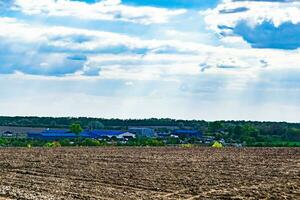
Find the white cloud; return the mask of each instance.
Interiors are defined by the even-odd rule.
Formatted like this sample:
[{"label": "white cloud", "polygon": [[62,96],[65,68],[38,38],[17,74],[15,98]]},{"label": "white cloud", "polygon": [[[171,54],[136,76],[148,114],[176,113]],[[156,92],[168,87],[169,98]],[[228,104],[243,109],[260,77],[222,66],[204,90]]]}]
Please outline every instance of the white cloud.
[{"label": "white cloud", "polygon": [[254,27],[265,22],[272,22],[275,27],[279,27],[282,23],[289,22],[295,24],[300,23],[300,2],[298,1],[281,2],[259,1],[237,1],[225,0],[213,9],[209,9],[205,11],[201,11],[205,18],[208,28],[218,33],[229,34],[231,33],[231,28],[234,28],[239,22],[243,22],[247,23],[249,27]]},{"label": "white cloud", "polygon": [[175,16],[180,15],[187,11],[183,9],[170,10],[165,8],[158,8],[145,6],[141,7],[138,7],[123,5],[120,0],[104,0],[93,4],[89,4],[84,2],[65,0],[16,0],[13,9],[20,11],[28,15],[35,15],[56,16],[60,17],[62,16],[66,16],[90,20],[112,20],[130,22],[144,24],[160,23],[164,23],[168,22],[170,18]]},{"label": "white cloud", "polygon": [[[235,26],[242,20],[249,26],[256,26],[268,19],[277,26],[285,22],[298,23],[298,2],[279,3],[252,1],[225,1],[216,8],[204,12],[210,29],[219,33],[227,32],[214,42],[214,35],[201,29],[203,22],[200,16],[190,11],[179,17],[185,10],[173,10],[150,7],[137,7],[125,5],[118,0],[103,1],[93,4],[76,1],[58,0],[16,0],[13,9],[18,12],[12,12],[16,18],[0,17],[0,88],[1,92],[0,109],[6,115],[61,115],[115,117],[155,117],[225,119],[253,119],[296,120],[299,102],[300,49],[296,50],[254,49],[241,36],[233,35],[230,26]],[[112,21],[135,22],[131,23],[112,23]],[[9,5],[0,4],[0,9],[5,5],[5,13]],[[140,24],[156,24],[149,27]],[[94,20],[109,20],[104,23]],[[104,26],[97,27],[100,22]],[[118,24],[126,25],[119,28]],[[12,105],[17,105],[11,110]],[[74,106],[79,108],[74,111]],[[284,117],[281,113],[287,113]]]},{"label": "white cloud", "polygon": [[[62,78],[69,79],[71,75],[76,79],[80,79],[86,76],[94,76],[86,78],[125,80],[165,80],[180,81],[184,77],[201,77],[213,74],[220,76],[227,75],[232,76],[231,86],[238,82],[238,87],[244,87],[247,82],[258,78],[257,74],[262,70],[269,69],[279,69],[283,71],[290,69],[298,69],[300,61],[300,51],[290,51],[266,49],[253,49],[246,46],[242,49],[233,48],[172,40],[145,40],[135,37],[130,37],[125,35],[108,32],[64,27],[30,25],[12,18],[0,18],[0,26],[1,30],[0,35],[1,40],[0,45],[7,50],[2,55],[2,65],[7,64],[11,69],[6,71],[12,72],[19,71],[24,74],[49,75],[53,76],[58,75],[66,75]],[[72,58],[70,62],[68,58]]]}]

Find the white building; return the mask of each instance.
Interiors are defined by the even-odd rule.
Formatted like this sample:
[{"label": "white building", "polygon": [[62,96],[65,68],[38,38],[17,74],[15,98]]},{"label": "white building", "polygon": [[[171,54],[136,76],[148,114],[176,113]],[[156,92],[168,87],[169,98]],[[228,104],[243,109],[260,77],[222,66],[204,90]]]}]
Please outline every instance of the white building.
[{"label": "white building", "polygon": [[125,139],[134,138],[137,136],[135,134],[128,132],[124,132],[126,133],[123,133],[117,136],[118,139]]}]

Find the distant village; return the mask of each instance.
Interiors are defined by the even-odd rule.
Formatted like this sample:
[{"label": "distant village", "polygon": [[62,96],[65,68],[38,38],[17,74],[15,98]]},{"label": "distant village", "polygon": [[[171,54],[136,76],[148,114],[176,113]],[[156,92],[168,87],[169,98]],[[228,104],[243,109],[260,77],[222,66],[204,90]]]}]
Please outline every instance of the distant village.
[{"label": "distant village", "polygon": [[[244,146],[260,147],[264,146],[289,147],[300,147],[300,123],[274,122],[228,121],[218,121],[188,120],[160,119],[153,118],[147,119],[110,119],[61,117],[57,118],[49,117],[10,117],[0,116],[0,146],[44,146],[46,143],[56,141],[61,144],[66,145],[73,142],[72,146],[91,145],[98,146],[105,145],[152,146],[187,144],[210,146],[216,142],[218,142],[224,146],[235,146],[239,147]],[[74,124],[76,129],[71,129]]]},{"label": "distant village", "polygon": [[[121,130],[115,130],[93,129],[85,129],[80,132],[76,134],[69,129],[45,128],[18,127],[17,127],[0,126],[0,137],[8,139],[24,139],[54,141],[69,140],[73,140],[77,138],[86,139],[93,139],[101,141],[118,141],[126,144],[126,142],[132,139],[141,138],[154,138],[158,139],[167,143],[167,140],[173,139],[177,141],[176,143],[190,143],[190,142],[202,144],[210,144],[215,141],[215,137],[211,136],[204,136],[202,132],[195,130],[179,129],[176,127],[163,128],[167,131],[162,132],[160,131],[156,131],[155,128],[145,127],[129,127],[127,131]],[[220,142],[225,144],[225,140],[221,138]]]}]

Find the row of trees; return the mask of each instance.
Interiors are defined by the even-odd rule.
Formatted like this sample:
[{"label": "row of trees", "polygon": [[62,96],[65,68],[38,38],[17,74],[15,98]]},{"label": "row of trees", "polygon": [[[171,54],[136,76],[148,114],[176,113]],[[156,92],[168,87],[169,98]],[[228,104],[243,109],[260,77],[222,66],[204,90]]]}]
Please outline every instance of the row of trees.
[{"label": "row of trees", "polygon": [[185,120],[163,119],[131,119],[127,120],[115,119],[81,118],[72,118],[64,117],[60,118],[44,117],[0,117],[0,126],[24,126],[37,127],[60,128],[70,128],[72,132],[79,134],[82,130],[87,128],[92,129],[110,129],[127,130],[129,126],[153,126],[159,132],[171,132],[173,128],[190,129],[201,131],[206,135],[216,137],[217,140],[223,138],[227,141],[244,142],[248,144],[255,145],[259,143],[290,142],[300,142],[300,123],[272,122],[239,121],[222,121],[208,122],[201,120]]},{"label": "row of trees", "polygon": [[234,123],[210,122],[206,134],[215,136],[218,139],[223,138],[227,141],[245,142],[249,145],[270,144],[268,145],[275,144],[293,142],[300,142],[300,129],[297,124],[279,123],[274,123],[264,122],[258,123],[252,122],[238,123]]},{"label": "row of trees", "polygon": [[65,128],[69,127],[72,123],[80,123],[83,128],[87,128],[89,127],[96,128],[107,127],[111,129],[115,127],[118,128],[122,127],[125,129],[129,126],[177,126],[181,127],[188,126],[190,127],[195,126],[204,126],[208,123],[204,121],[192,120],[177,120],[165,118],[163,119],[158,119],[154,118],[148,119],[112,119],[94,118],[78,117],[80,118],[68,117],[60,117],[56,118],[52,117],[5,117],[1,116],[0,119],[0,126],[23,126],[38,127],[61,128]]}]

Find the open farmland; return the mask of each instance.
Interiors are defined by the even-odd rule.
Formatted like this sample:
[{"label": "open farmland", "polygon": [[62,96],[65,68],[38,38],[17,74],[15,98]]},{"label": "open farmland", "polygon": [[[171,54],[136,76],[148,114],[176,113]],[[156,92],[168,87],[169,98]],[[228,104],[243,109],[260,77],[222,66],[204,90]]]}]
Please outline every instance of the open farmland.
[{"label": "open farmland", "polygon": [[35,148],[31,149],[19,148],[6,148],[0,149],[0,199],[123,199],[244,199],[260,199],[264,198],[275,199],[300,199],[300,148],[243,148],[239,149],[231,148],[218,149],[208,148],[181,148],[170,147],[166,148],[57,148],[53,149]]}]

